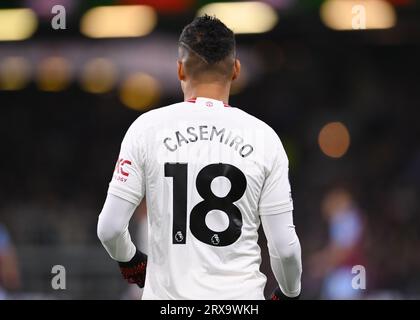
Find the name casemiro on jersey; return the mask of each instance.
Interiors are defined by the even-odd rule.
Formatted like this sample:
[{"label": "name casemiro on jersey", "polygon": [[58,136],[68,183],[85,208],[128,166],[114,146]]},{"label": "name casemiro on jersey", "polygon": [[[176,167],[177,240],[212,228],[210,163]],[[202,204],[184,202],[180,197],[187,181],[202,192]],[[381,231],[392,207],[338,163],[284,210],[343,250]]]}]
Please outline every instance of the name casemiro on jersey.
[{"label": "name casemiro on jersey", "polygon": [[199,141],[217,141],[226,145],[232,148],[239,153],[240,156],[245,158],[254,152],[254,148],[251,144],[245,143],[244,138],[238,134],[234,134],[231,130],[224,128],[218,128],[215,126],[201,125],[195,127],[193,126],[187,127],[182,130],[175,131],[172,136],[165,137],[163,141],[164,144],[167,149],[172,152],[185,145]]}]

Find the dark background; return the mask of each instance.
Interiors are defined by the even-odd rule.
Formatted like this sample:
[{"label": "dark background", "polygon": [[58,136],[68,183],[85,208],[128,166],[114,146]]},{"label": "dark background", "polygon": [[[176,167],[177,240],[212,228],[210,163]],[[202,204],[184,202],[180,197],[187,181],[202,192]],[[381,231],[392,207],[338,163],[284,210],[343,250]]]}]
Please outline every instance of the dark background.
[{"label": "dark background", "polygon": [[[322,199],[334,188],[345,188],[351,195],[364,224],[363,238],[358,247],[367,271],[367,288],[362,296],[374,298],[416,298],[420,297],[419,256],[420,240],[419,190],[420,178],[419,109],[420,91],[420,12],[418,4],[413,1],[395,6],[399,23],[393,28],[386,30],[332,31],[320,21],[318,5],[292,1],[293,5],[278,11],[281,18],[273,30],[265,34],[237,36],[240,58],[244,57],[244,70],[248,69],[246,84],[229,102],[258,117],[274,128],[282,140],[290,160],[290,174],[295,210],[295,222],[302,246],[303,264],[303,298],[323,298],[322,289],[323,277],[312,276],[312,256],[329,244],[329,225],[322,213]],[[100,244],[96,234],[96,222],[104,200],[123,135],[128,127],[144,110],[130,110],[119,100],[118,85],[107,93],[95,94],[84,92],[74,72],[65,90],[48,93],[39,89],[34,75],[20,91],[0,90],[1,181],[0,186],[0,222],[6,226],[16,248],[22,280],[21,288],[11,292],[11,297],[70,298],[125,298],[126,287],[116,267]],[[176,41],[181,28],[192,19],[202,2],[193,2],[179,12],[159,12],[157,28],[145,38],[93,40],[79,34],[78,23],[81,15],[87,8],[78,1],[74,1],[77,9],[69,16],[67,30],[52,30],[47,20],[42,20],[37,32],[31,39],[21,42],[0,42],[0,61],[14,55],[26,57],[35,70],[41,56],[66,56],[70,46],[77,53],[105,47],[104,55],[118,56],[121,49],[131,51],[133,70],[142,71],[136,63],[136,55],[144,64],[161,62],[158,57],[143,51],[145,46],[172,43],[168,48],[169,61],[161,61],[166,65],[173,63],[173,73],[167,68],[161,71],[157,81],[172,83],[161,87],[160,98],[149,108],[155,108],[181,101],[183,97],[176,83]],[[337,159],[329,157],[322,152],[318,143],[318,135],[323,125],[333,121],[343,122],[350,135],[350,146],[345,155]],[[67,272],[67,291],[51,290],[51,267],[56,264],[65,265]],[[269,277],[267,293],[274,285],[267,259],[265,245],[263,240],[264,271]],[[84,62],[82,53],[81,57],[67,56],[77,70]],[[2,6],[26,6],[29,2],[6,1]]]}]

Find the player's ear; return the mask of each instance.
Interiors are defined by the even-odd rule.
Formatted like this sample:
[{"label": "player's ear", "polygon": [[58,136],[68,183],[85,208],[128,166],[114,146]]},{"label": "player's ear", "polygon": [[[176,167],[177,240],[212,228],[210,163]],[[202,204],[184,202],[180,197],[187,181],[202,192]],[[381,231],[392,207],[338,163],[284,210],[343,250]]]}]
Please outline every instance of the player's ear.
[{"label": "player's ear", "polygon": [[182,62],[183,61],[178,60],[177,62],[178,70],[178,78],[180,81],[184,81],[185,79],[185,73],[184,66]]},{"label": "player's ear", "polygon": [[240,59],[235,59],[233,71],[232,80],[236,80],[239,77],[241,69],[241,64],[239,60]]}]

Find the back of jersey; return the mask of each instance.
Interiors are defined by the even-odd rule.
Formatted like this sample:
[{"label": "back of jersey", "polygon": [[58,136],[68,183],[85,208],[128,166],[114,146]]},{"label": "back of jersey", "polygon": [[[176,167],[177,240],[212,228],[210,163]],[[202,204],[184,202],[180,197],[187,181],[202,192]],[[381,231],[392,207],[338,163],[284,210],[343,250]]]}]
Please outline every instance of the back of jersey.
[{"label": "back of jersey", "polygon": [[259,215],[277,214],[293,210],[288,177],[288,161],[281,142],[273,130],[263,122],[238,109],[227,106],[220,101],[204,98],[197,99],[154,110],[140,116],[129,129],[122,144],[118,165],[109,189],[110,193],[137,204],[146,195],[148,214],[149,239],[147,275],[143,299],[264,299],[263,292],[266,279],[259,269],[261,260],[257,233],[260,223]]}]

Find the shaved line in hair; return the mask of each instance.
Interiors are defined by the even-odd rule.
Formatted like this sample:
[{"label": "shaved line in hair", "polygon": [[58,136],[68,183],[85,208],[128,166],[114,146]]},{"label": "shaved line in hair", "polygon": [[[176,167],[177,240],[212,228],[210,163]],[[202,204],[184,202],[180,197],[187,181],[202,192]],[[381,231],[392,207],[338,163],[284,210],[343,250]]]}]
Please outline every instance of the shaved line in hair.
[{"label": "shaved line in hair", "polygon": [[188,45],[185,42],[181,41],[178,43],[183,46],[188,49],[188,50],[192,52],[205,63],[208,64],[209,64],[207,60],[201,55],[199,54]]}]

